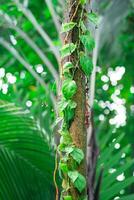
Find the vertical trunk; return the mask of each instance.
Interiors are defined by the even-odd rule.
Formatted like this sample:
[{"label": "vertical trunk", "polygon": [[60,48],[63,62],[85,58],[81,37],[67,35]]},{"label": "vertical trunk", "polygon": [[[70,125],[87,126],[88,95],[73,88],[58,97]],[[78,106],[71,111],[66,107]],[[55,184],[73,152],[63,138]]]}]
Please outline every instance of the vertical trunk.
[{"label": "vertical trunk", "polygon": [[[95,152],[96,150],[94,131],[91,135],[91,139],[88,145],[91,147],[90,150],[89,162],[88,160],[89,165],[87,166],[86,154],[87,146],[87,125],[91,124],[88,119],[89,115],[89,111],[87,105],[88,92],[87,83],[88,77],[92,68],[90,63],[92,63],[91,58],[87,56],[86,50],[87,46],[85,46],[88,42],[87,40],[85,45],[80,39],[80,35],[85,37],[87,33],[90,35],[88,30],[85,31],[83,28],[85,18],[87,18],[86,14],[86,10],[84,9],[85,5],[85,0],[67,0],[67,5],[66,9],[67,11],[65,15],[65,23],[71,24],[70,22],[78,24],[70,30],[65,32],[64,42],[64,48],[69,45],[73,43],[74,47],[76,44],[76,48],[73,53],[69,52],[69,56],[65,56],[61,63],[63,83],[64,87],[64,83],[69,76],[64,76],[63,69],[66,63],[72,63],[73,65],[70,71],[69,67],[69,75],[71,75],[71,80],[73,76],[73,83],[77,85],[77,90],[73,95],[68,98],[66,91],[68,94],[68,90],[62,90],[63,95],[61,99],[67,103],[68,100],[72,102],[72,101],[76,103],[77,107],[75,109],[74,117],[68,123],[68,118],[66,118],[66,108],[64,108],[63,114],[64,118],[63,123],[65,125],[63,129],[63,134],[65,128],[71,137],[72,141],[71,146],[80,152],[84,153],[85,156],[81,163],[74,163],[75,158],[70,156],[69,152],[66,156],[66,147],[71,147],[61,140],[61,147],[65,148],[61,150],[61,163],[64,167],[62,170],[63,174],[63,185],[62,183],[64,189],[62,193],[63,199],[69,199],[74,200],[87,199],[87,196],[94,200],[94,176],[96,156]],[[81,178],[79,184],[83,184],[84,182],[84,187],[82,189],[78,188],[75,182],[79,175]],[[84,61],[81,62],[81,58],[84,53]],[[91,53],[93,47],[88,51]],[[73,177],[71,176],[69,172],[73,173]],[[85,187],[85,182],[87,182],[87,187]],[[68,168],[65,172],[65,167],[65,166]],[[73,167],[70,167],[72,163],[73,163]],[[74,174],[78,174],[76,178]],[[69,160],[67,157],[69,154]],[[86,70],[83,66],[85,67],[86,64]],[[84,62],[84,65],[81,63]]]},{"label": "vertical trunk", "polygon": [[[78,70],[75,75],[74,80],[75,80],[78,87],[77,93],[76,94],[74,98],[75,102],[77,103],[77,107],[75,111],[75,114],[74,119],[71,125],[70,129],[70,133],[72,137],[73,141],[73,142],[75,145],[77,147],[83,150],[84,154],[86,155],[86,136],[85,119],[85,103],[86,105],[85,98],[85,79],[83,73],[79,70]],[[79,167],[78,171],[86,177],[86,156],[85,157],[85,158]],[[71,189],[72,196],[74,196],[74,199],[78,199],[79,194],[77,190],[73,187]],[[85,193],[86,195],[86,190],[82,193]]]},{"label": "vertical trunk", "polygon": [[[86,155],[86,140],[87,142],[86,136],[85,117],[86,94],[85,91],[85,76],[79,66],[78,66],[76,70],[73,78],[76,83],[77,87],[77,92],[73,98],[73,99],[77,104],[77,105],[74,118],[69,129],[72,139],[74,145],[79,148],[82,149],[85,154]],[[67,10],[65,18],[65,21],[68,22],[72,21],[78,23],[79,23],[80,18],[82,13],[82,7],[79,2],[81,2],[79,0],[73,1],[75,0],[68,0],[67,5]],[[64,43],[66,44],[71,42],[75,43],[79,41],[79,31],[78,27],[75,27],[68,35]],[[77,189],[76,190],[72,183],[70,190],[70,195],[73,196],[73,200],[78,200],[80,196],[80,194]],[[86,177],[86,156],[85,157],[83,161],[80,165],[78,169],[79,174],[80,173]],[[67,61],[70,61],[77,64],[79,60],[79,56],[77,52],[75,52],[67,58]],[[84,196],[86,195],[86,188],[81,195]],[[83,48],[80,44],[78,51],[79,51]]]}]

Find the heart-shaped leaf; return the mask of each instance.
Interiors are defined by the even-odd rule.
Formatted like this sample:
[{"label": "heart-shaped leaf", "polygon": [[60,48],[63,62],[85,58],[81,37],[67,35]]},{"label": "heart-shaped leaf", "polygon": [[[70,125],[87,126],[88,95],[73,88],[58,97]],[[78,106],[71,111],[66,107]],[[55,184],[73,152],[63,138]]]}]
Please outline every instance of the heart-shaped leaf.
[{"label": "heart-shaped leaf", "polygon": [[70,23],[66,23],[62,24],[62,32],[61,30],[62,33],[67,32],[71,30],[75,27],[77,23],[73,22],[68,22]]},{"label": "heart-shaped leaf", "polygon": [[70,154],[77,163],[80,164],[81,162],[84,158],[84,154],[82,150],[78,148],[75,147],[71,153]]},{"label": "heart-shaped leaf", "polygon": [[92,12],[88,14],[88,19],[96,25],[98,24],[98,22],[99,18],[97,14],[93,12]]},{"label": "heart-shaped leaf", "polygon": [[84,46],[89,52],[92,51],[95,46],[95,42],[93,37],[89,34],[91,33],[86,33],[88,34],[82,35],[81,34],[80,39]]},{"label": "heart-shaped leaf", "polygon": [[68,80],[66,80],[63,82],[62,91],[63,94],[66,99],[69,99],[73,97],[77,90],[77,86],[74,80],[66,79]]},{"label": "heart-shaped leaf", "polygon": [[81,68],[87,77],[91,74],[93,68],[93,64],[91,59],[87,56],[82,53],[81,52],[80,58],[80,62]]},{"label": "heart-shaped leaf", "polygon": [[86,185],[86,180],[84,176],[82,175],[77,171],[69,171],[68,174],[69,177],[73,183],[75,187],[76,188],[77,188],[80,193],[85,189]]},{"label": "heart-shaped leaf", "polygon": [[63,58],[70,55],[75,51],[76,47],[77,46],[73,43],[69,43],[69,44],[64,45],[61,50],[61,57]]}]

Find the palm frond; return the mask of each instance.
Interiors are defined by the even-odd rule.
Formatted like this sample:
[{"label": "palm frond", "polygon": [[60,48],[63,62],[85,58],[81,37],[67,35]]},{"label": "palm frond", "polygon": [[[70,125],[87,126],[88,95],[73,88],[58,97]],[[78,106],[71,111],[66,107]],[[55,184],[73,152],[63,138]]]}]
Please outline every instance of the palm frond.
[{"label": "palm frond", "polygon": [[54,157],[50,148],[49,148],[44,136],[41,131],[38,125],[30,115],[25,111],[19,108],[17,108],[12,104],[2,104],[0,107],[0,161],[0,194],[1,199],[6,200],[19,200],[34,199],[38,200],[43,199],[54,199],[53,173],[54,165]]},{"label": "palm frond", "polygon": [[[130,177],[127,172],[130,171],[130,170],[134,163],[134,160],[131,160],[126,156],[130,154],[131,149],[129,144],[126,146],[120,146],[119,150],[115,148],[116,143],[117,144],[121,144],[125,136],[124,133],[116,135],[113,135],[112,131],[111,131],[99,138],[100,154],[97,165],[97,176],[98,178],[103,168],[103,174],[101,183],[100,196],[100,200],[109,200],[113,199],[118,196],[122,199],[126,198],[128,197],[123,197],[120,193],[120,191],[124,190],[130,186],[134,183],[134,176]],[[122,180],[118,180],[118,176],[123,175],[124,176]],[[127,158],[122,158],[123,153],[124,155],[125,153],[126,157]],[[130,199],[132,199],[133,195],[130,195]],[[123,194],[126,195],[128,194]],[[128,198],[129,200],[129,195]]]}]

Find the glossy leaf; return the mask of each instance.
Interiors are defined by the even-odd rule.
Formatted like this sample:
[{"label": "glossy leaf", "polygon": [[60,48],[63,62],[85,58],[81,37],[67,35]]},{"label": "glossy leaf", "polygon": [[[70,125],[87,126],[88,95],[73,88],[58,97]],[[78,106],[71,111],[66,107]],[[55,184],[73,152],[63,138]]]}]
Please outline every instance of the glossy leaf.
[{"label": "glossy leaf", "polygon": [[84,5],[87,1],[88,0],[79,0],[82,5]]},{"label": "glossy leaf", "polygon": [[70,23],[66,23],[62,24],[62,33],[67,32],[71,30],[75,27],[77,23],[73,22],[68,22]]},{"label": "glossy leaf", "polygon": [[67,173],[69,171],[68,168],[67,164],[66,163],[62,163],[62,161],[59,165],[59,166],[63,173]]},{"label": "glossy leaf", "polygon": [[73,196],[64,196],[64,200],[73,200],[72,197]]},{"label": "glossy leaf", "polygon": [[73,97],[77,90],[77,86],[74,80],[66,79],[68,80],[66,80],[63,82],[62,91],[63,94],[66,99],[69,99]]},{"label": "glossy leaf", "polygon": [[98,22],[99,18],[97,14],[93,12],[92,12],[88,14],[88,19],[96,25],[98,24]]},{"label": "glossy leaf", "polygon": [[88,51],[88,52],[92,51],[95,46],[94,38],[88,33],[84,35],[82,35],[81,34],[80,39],[84,46]]},{"label": "glossy leaf", "polygon": [[88,57],[90,56],[87,56],[82,53],[80,56],[80,64],[81,68],[87,77],[89,77],[89,76],[91,73],[93,68],[93,64],[91,58]]},{"label": "glossy leaf", "polygon": [[77,171],[70,171],[69,173],[68,171],[68,175],[71,180],[73,183],[75,187],[76,188],[77,188],[80,193],[85,189],[86,185],[86,180],[84,176],[82,175]]},{"label": "glossy leaf", "polygon": [[63,58],[70,55],[75,51],[76,47],[76,45],[72,43],[68,44],[67,44],[62,47],[61,52],[61,57]]},{"label": "glossy leaf", "polygon": [[82,150],[78,148],[73,148],[73,150],[70,154],[77,163],[80,164],[81,162],[84,158],[84,154]]}]

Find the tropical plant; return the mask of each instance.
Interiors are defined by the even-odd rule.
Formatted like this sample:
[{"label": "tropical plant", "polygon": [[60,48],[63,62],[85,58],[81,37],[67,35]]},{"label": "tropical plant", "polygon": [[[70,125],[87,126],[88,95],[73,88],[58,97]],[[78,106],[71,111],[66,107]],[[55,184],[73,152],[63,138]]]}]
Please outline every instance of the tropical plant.
[{"label": "tropical plant", "polygon": [[46,133],[40,129],[39,125],[33,118],[28,111],[14,106],[13,104],[5,103],[1,102],[0,109],[0,171],[0,198],[4,200],[11,200],[34,199],[54,199],[54,186],[53,181],[54,159],[54,155],[52,149],[48,143],[46,137]]},{"label": "tropical plant", "polygon": [[[75,190],[77,196],[82,196],[86,193],[85,178],[87,179],[88,193],[90,200],[111,200],[115,199],[128,200],[134,200],[133,189],[134,182],[133,171],[133,127],[134,113],[133,96],[134,90],[133,67],[132,69],[134,48],[133,42],[134,0],[103,0],[103,2],[99,0],[87,2],[87,11],[83,13],[88,15],[88,22],[85,23],[86,16],[82,19],[77,12],[81,13],[81,9],[73,2],[73,6],[69,8],[67,3],[72,1],[50,0],[30,1],[8,0],[7,2],[0,0],[0,48],[1,52],[0,57],[0,99],[15,104],[9,104],[0,102],[0,143],[0,199],[4,200],[31,199],[56,199],[61,192],[61,185],[59,181],[59,176],[56,180],[56,173],[58,176],[57,157],[57,151],[55,151],[56,156],[55,169],[54,168],[54,148],[55,144],[54,139],[59,143],[59,134],[57,134],[57,123],[61,128],[63,124],[63,118],[67,126],[66,130],[59,131],[62,136],[60,148],[64,151],[60,162],[59,169],[61,179],[67,179],[67,185],[63,180],[63,195],[65,200],[71,200]],[[81,106],[77,98],[80,94],[81,90],[88,101],[82,105],[88,110],[88,104],[90,105],[92,112],[90,125],[92,124],[88,130],[88,146],[87,150],[88,166],[88,179],[79,167],[85,166],[86,162],[83,158],[85,151],[85,147],[76,141],[80,132],[79,124],[75,126],[77,121],[75,113]],[[77,73],[78,72],[88,79],[86,86],[79,87],[80,77]],[[60,111],[60,116],[56,121],[57,115],[57,94],[62,101],[59,103]],[[66,163],[67,158],[74,165],[69,173]],[[89,80],[89,65],[92,71],[92,63],[88,56],[93,57],[93,71]],[[80,70],[73,70],[76,65],[75,60],[80,61]],[[62,82],[62,98],[59,81],[61,77],[66,80]],[[72,13],[73,21],[65,11],[63,13],[64,8]],[[60,53],[61,43],[63,43],[63,47],[61,51],[61,57],[65,57],[60,64]],[[64,14],[65,18],[61,31],[60,24],[62,20],[62,14]],[[98,18],[96,15],[96,9],[99,16],[99,25],[96,30],[96,23]],[[87,114],[87,119],[90,113],[81,112],[84,118]],[[86,0],[79,1],[83,7]],[[63,143],[70,146],[64,150]],[[86,137],[81,136],[80,142],[84,139],[86,143]],[[81,186],[84,186],[83,193],[77,191],[82,189]],[[69,130],[73,137],[73,143],[69,134]],[[93,49],[95,44],[94,50],[87,54],[90,48]],[[91,129],[94,136],[90,139]],[[71,194],[66,192],[72,187]],[[86,120],[87,127],[90,121]],[[72,59],[67,61],[67,56]],[[75,174],[71,173],[76,168]],[[79,30],[80,36],[76,35]],[[73,131],[79,134],[72,134]],[[63,66],[63,71],[59,68]],[[69,156],[64,158],[65,154]],[[72,37],[74,33],[76,37]],[[76,72],[76,76],[72,76]],[[96,166],[96,158],[98,159]],[[71,44],[66,44],[71,41]],[[81,22],[79,25],[79,18]]]},{"label": "tropical plant", "polygon": [[131,151],[131,146],[129,143],[128,145],[124,147],[120,147],[121,142],[123,139],[125,134],[124,133],[120,134],[116,131],[117,136],[116,137],[113,133],[113,129],[111,129],[108,133],[108,134],[103,135],[103,136],[99,134],[98,143],[99,141],[100,153],[101,151],[99,158],[98,158],[96,175],[99,179],[100,173],[102,173],[101,181],[101,185],[99,185],[100,193],[100,199],[106,200],[115,199],[121,198],[122,200],[125,199],[133,199],[134,195],[125,196],[126,190],[133,182],[134,184],[134,178],[133,176],[129,176],[129,171],[131,171],[131,169],[134,163],[134,160],[130,159],[129,155]]}]

